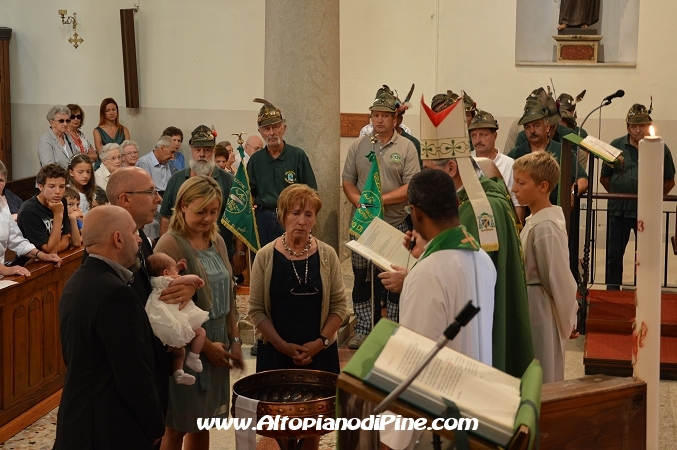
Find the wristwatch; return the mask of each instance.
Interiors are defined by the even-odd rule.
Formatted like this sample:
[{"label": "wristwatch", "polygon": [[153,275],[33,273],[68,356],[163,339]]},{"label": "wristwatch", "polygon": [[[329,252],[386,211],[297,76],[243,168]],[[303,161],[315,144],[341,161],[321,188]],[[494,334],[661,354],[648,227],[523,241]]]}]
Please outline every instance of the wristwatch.
[{"label": "wristwatch", "polygon": [[242,341],[240,337],[233,337],[232,339],[231,337],[231,342],[236,342],[240,344],[241,345],[242,345]]},{"label": "wristwatch", "polygon": [[244,256],[246,255],[245,251],[237,251],[233,254],[236,255],[240,256]]},{"label": "wristwatch", "polygon": [[322,343],[325,349],[330,345],[330,343],[329,339],[321,334],[317,337],[322,341]]}]

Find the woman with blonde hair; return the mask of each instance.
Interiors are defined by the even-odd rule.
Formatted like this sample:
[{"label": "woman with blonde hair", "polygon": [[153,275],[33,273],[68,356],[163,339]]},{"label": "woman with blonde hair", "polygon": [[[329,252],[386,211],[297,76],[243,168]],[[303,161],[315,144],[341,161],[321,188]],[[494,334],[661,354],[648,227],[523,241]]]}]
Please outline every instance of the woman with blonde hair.
[{"label": "woman with blonde hair", "polygon": [[235,286],[225,244],[219,233],[216,222],[219,218],[222,194],[219,186],[213,178],[205,176],[194,176],[185,181],[178,191],[175,209],[170,221],[169,230],[158,241],[154,251],[166,253],[177,261],[185,259],[187,263],[185,274],[194,274],[205,280],[205,286],[197,291],[196,305],[209,313],[209,320],[202,325],[207,336],[200,358],[204,370],[198,373],[189,368],[184,369],[197,380],[193,386],[178,385],[170,378],[169,401],[166,423],[167,427],[162,442],[161,450],[181,450],[185,436],[187,448],[209,450],[209,431],[197,429],[197,418],[204,417],[227,418],[230,407],[230,368],[244,368],[238,326],[238,315],[235,300]]}]

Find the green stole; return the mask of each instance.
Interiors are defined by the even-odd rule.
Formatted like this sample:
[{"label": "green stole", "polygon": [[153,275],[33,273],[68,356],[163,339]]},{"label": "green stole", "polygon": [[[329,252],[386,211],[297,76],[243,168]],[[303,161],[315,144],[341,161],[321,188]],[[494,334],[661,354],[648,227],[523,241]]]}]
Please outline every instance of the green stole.
[{"label": "green stole", "polygon": [[[499,240],[499,251],[487,252],[494,263],[497,273],[497,279],[495,288],[492,351],[493,363],[494,367],[516,377],[521,377],[534,356],[528,305],[523,253],[517,229],[513,204],[503,184],[482,176],[480,181],[494,212],[494,217]],[[478,238],[476,219],[464,188],[458,192],[460,204],[459,209],[459,219],[471,235]]]},{"label": "green stole", "polygon": [[420,260],[424,259],[431,254],[437,251],[442,250],[462,249],[463,250],[478,251],[480,247],[478,242],[472,235],[468,234],[466,227],[461,224],[460,226],[447,229],[443,231],[432,239],[428,245]]}]

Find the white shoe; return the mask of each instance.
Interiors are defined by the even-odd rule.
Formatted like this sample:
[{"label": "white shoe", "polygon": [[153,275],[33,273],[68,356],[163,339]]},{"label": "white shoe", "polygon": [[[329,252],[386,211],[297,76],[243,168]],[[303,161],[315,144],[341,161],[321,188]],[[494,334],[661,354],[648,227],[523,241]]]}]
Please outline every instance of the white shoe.
[{"label": "white shoe", "polygon": [[186,357],[185,361],[185,365],[193,370],[198,373],[202,372],[203,370],[203,366],[201,361],[199,358],[193,357],[189,355],[189,356]]},{"label": "white shoe", "polygon": [[189,374],[187,374],[182,370],[178,370],[173,373],[173,375],[174,379],[177,384],[184,385],[192,385],[195,383],[196,379],[195,377]]}]

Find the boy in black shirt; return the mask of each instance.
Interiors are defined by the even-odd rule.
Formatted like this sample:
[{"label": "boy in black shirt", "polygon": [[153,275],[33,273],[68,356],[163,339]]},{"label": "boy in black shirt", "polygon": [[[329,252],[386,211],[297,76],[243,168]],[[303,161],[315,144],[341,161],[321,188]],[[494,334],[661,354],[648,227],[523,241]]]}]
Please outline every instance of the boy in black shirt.
[{"label": "boy in black shirt", "polygon": [[[69,217],[67,210],[67,204],[64,196],[66,185],[66,169],[57,164],[49,164],[42,167],[37,175],[36,180],[40,193],[25,202],[19,211],[17,222],[23,236],[40,250],[46,253],[57,253],[65,250],[71,245],[78,248],[81,244],[81,237],[77,229],[77,223],[75,217]],[[71,230],[77,231],[71,234]]]}]

